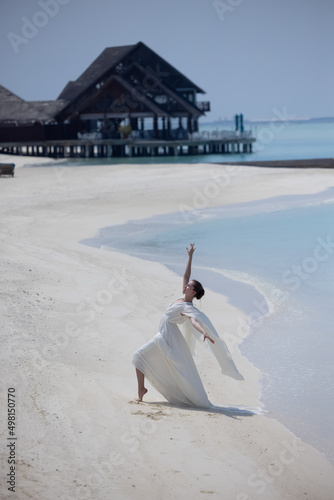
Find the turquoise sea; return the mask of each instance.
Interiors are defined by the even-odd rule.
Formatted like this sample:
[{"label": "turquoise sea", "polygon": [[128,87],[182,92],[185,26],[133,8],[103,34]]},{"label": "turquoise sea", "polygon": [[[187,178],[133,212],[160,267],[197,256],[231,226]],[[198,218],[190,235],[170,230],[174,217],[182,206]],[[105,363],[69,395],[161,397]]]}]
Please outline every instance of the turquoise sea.
[{"label": "turquoise sea", "polygon": [[[227,296],[232,304],[248,315],[247,325],[240,316],[235,332],[227,332],[222,325],[216,327],[222,336],[247,336],[240,345],[240,350],[261,372],[261,400],[270,417],[277,419],[298,436],[324,453],[334,462],[334,421],[332,417],[334,409],[334,343],[332,311],[334,300],[334,177],[326,192],[314,195],[282,196],[268,200],[214,208],[204,208],[186,214],[180,210],[171,215],[154,217],[140,221],[130,221],[124,225],[101,228],[97,237],[83,242],[97,247],[106,246],[146,259],[162,262],[175,272],[182,274],[185,260],[185,246],[194,241],[197,247],[192,275],[207,287]],[[334,157],[333,122],[317,124],[290,124],[260,152],[258,158],[272,160]]]},{"label": "turquoise sea", "polygon": [[193,277],[200,280],[204,286],[227,296],[231,303],[248,315],[248,324],[239,318],[235,331],[225,331],[223,325],[216,325],[223,338],[247,336],[240,346],[241,352],[263,373],[261,401],[270,416],[277,419],[301,438],[323,452],[334,462],[334,362],[334,343],[332,309],[334,301],[334,189],[330,189],[319,196],[279,197],[260,204],[254,203],[222,208],[202,209],[192,222],[186,223],[181,212],[102,229],[98,237],[84,242],[98,247],[105,246],[145,259],[159,261],[181,275],[186,258],[185,246],[194,241],[197,247],[193,269]]},{"label": "turquoise sea", "polygon": [[[164,156],[141,158],[125,158],[85,159],[79,158],[66,161],[68,165],[115,164],[126,163],[142,164],[151,163],[211,163],[247,161],[265,161],[295,159],[334,158],[334,118],[326,121],[272,121],[252,123],[245,123],[245,131],[251,132],[252,136],[257,139],[253,146],[253,153],[243,154],[211,154],[207,155],[164,157]],[[231,132],[235,129],[232,122],[218,122],[216,123],[200,123],[200,132],[215,133]]]}]

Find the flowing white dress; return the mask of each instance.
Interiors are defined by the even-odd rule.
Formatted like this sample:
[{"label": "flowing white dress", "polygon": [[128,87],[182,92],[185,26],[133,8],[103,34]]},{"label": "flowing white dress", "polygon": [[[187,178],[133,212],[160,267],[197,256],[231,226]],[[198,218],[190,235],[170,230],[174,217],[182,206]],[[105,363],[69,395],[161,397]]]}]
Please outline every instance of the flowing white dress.
[{"label": "flowing white dress", "polygon": [[[133,363],[147,378],[154,387],[171,403],[177,405],[187,405],[205,408],[213,407],[207,396],[192,356],[193,347],[196,340],[203,341],[203,336],[191,325],[189,317],[195,318],[206,332],[215,342],[214,345],[206,339],[212,352],[220,365],[222,373],[242,381],[243,377],[238,371],[225,344],[219,337],[208,317],[189,302],[176,302],[168,307],[160,322],[159,332],[152,339],[137,350],[133,357]],[[184,337],[177,325],[186,322],[186,333]]]}]

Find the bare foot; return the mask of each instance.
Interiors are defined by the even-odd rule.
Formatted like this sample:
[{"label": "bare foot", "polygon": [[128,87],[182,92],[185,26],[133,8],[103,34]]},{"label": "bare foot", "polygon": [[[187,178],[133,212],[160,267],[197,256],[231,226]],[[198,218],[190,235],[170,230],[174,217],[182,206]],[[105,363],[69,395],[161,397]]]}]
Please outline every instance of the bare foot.
[{"label": "bare foot", "polygon": [[138,396],[139,396],[137,400],[135,401],[141,402],[143,397],[148,391],[145,387],[140,391],[139,390]]}]

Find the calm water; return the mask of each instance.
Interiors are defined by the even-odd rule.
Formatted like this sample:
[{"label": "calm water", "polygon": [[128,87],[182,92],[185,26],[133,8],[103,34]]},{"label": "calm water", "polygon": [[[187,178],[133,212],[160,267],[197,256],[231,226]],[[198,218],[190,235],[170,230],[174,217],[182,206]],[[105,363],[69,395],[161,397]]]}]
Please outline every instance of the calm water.
[{"label": "calm water", "polygon": [[[334,119],[328,122],[271,122],[246,125],[245,130],[252,130],[252,135],[257,138],[253,154],[205,155],[189,156],[136,158],[80,159],[73,159],[65,162],[70,165],[82,165],[101,164],[140,163],[144,164],[151,163],[212,163],[234,161],[263,161],[293,159],[334,158]],[[223,124],[218,125],[202,124],[199,130],[211,132],[215,131],[220,132],[224,130],[233,130],[233,125]]]},{"label": "calm water", "polygon": [[248,330],[248,335],[240,347],[241,352],[263,372],[261,399],[270,414],[302,438],[326,454],[329,459],[334,460],[334,421],[332,417],[334,409],[334,340],[332,322],[332,309],[334,301],[334,188],[318,195],[286,197],[222,208],[211,208],[198,211],[197,216],[187,223],[181,213],[134,222],[101,230],[99,239],[85,242],[98,246],[106,245],[143,258],[160,261],[181,274],[185,260],[185,245],[194,240],[197,248],[193,275],[209,287],[230,297],[230,301],[249,315],[248,325],[240,321],[234,332],[225,332],[223,325],[217,328],[222,335],[241,336]]},{"label": "calm water", "polygon": [[[162,262],[176,272],[182,274],[185,257],[184,247],[194,240],[197,246],[194,275],[208,287],[229,297],[230,302],[249,316],[247,326],[239,318],[235,332],[225,332],[223,326],[217,329],[224,337],[248,334],[240,347],[241,352],[263,372],[261,399],[269,413],[306,441],[325,453],[334,462],[334,421],[332,417],[334,409],[334,340],[332,322],[332,311],[334,300],[334,199],[333,188],[319,195],[285,197],[221,208],[212,208],[184,214],[180,211],[174,214],[102,229],[98,238],[84,242],[98,247],[105,245],[147,259]],[[326,123],[263,123],[251,126],[258,141],[252,155],[214,155],[158,158],[159,163],[225,162],[229,161],[334,158],[334,120]],[[74,165],[125,163],[157,163],[157,157],[136,159],[75,160],[67,163]],[[227,128],[204,125],[202,129],[220,131]]]}]

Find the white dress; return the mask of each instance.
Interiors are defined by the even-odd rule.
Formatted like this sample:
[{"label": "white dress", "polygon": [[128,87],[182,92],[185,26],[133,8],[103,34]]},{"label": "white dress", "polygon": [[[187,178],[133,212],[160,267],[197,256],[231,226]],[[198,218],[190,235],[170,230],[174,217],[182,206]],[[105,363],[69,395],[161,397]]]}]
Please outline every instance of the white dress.
[{"label": "white dress", "polygon": [[[196,338],[203,342],[203,336],[191,325],[189,317],[195,318],[206,332],[215,342],[214,344],[206,340],[211,350],[221,367],[223,373],[239,380],[243,380],[243,376],[238,371],[225,344],[219,337],[208,317],[189,302],[176,302],[168,307],[160,322],[159,331],[154,337],[135,352],[133,358],[133,363],[147,378],[154,387],[171,403],[177,405],[187,405],[205,408],[213,407],[207,396],[191,353]],[[185,338],[181,332],[178,325],[185,322],[187,327]]]}]

